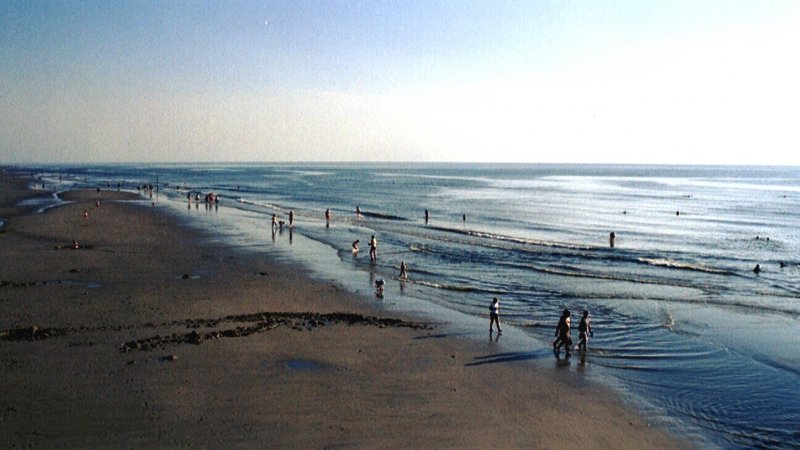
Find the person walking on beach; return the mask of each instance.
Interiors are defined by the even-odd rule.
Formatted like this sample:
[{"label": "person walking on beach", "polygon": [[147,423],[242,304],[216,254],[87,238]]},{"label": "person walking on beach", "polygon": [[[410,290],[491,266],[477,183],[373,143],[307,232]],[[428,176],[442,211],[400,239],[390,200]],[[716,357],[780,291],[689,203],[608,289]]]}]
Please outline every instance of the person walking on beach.
[{"label": "person walking on beach", "polygon": [[377,241],[376,237],[372,234],[369,245],[370,247],[370,257],[373,262],[377,260]]},{"label": "person walking on beach", "polygon": [[502,333],[502,329],[500,328],[499,317],[499,297],[494,297],[491,304],[489,309],[490,311],[490,335],[493,331],[493,325],[496,324],[497,328],[499,334]]},{"label": "person walking on beach", "polygon": [[407,267],[405,261],[401,261],[399,278],[402,280],[406,280],[408,275],[407,274]]},{"label": "person walking on beach", "polygon": [[274,232],[278,225],[277,221],[277,218],[275,214],[273,214],[272,217],[271,222],[271,226]]},{"label": "person walking on beach", "polygon": [[288,215],[289,221],[289,227],[292,228],[293,226],[294,213],[293,210],[290,210]]},{"label": "person walking on beach", "polygon": [[560,353],[560,348],[565,345],[566,352],[566,356],[569,357],[572,344],[570,328],[571,328],[571,321],[570,317],[571,313],[568,309],[564,309],[561,317],[556,328],[555,334],[557,338],[553,343],[553,350],[557,357]]},{"label": "person walking on beach", "polygon": [[589,336],[593,334],[592,329],[589,318],[588,319],[589,313],[587,310],[583,310],[582,318],[579,324],[579,339],[578,350],[585,352],[587,351],[587,347]]}]

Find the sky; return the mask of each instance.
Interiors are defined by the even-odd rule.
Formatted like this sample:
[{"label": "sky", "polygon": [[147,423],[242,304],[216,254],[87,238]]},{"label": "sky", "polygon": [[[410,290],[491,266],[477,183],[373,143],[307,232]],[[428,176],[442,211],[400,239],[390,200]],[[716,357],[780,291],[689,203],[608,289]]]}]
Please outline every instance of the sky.
[{"label": "sky", "polygon": [[304,1],[7,0],[0,2],[0,163],[371,161],[800,165],[800,1],[687,0],[575,1],[430,0]]}]

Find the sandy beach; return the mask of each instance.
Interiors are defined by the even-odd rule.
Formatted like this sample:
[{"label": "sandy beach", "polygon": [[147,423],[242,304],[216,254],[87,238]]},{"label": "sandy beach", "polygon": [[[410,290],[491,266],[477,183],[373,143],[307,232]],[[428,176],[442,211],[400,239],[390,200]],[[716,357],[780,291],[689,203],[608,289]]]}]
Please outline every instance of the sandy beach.
[{"label": "sandy beach", "polygon": [[692,446],[653,426],[607,388],[589,382],[575,373],[539,367],[523,359],[481,365],[475,361],[503,360],[489,344],[448,335],[448,325],[417,317],[398,317],[379,310],[334,283],[312,279],[301,267],[276,261],[246,249],[228,247],[184,224],[166,208],[154,207],[134,193],[107,191],[75,191],[61,195],[67,203],[40,213],[17,204],[22,199],[50,193],[28,190],[27,181],[2,173],[0,183],[0,297],[0,359],[4,382],[0,391],[0,448],[121,448],[197,447],[206,448],[618,448],[687,448]]}]

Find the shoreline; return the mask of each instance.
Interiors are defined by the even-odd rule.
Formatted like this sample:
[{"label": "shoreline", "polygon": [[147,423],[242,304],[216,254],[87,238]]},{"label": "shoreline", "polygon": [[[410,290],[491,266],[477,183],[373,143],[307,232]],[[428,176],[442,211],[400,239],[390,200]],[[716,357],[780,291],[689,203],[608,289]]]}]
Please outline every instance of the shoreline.
[{"label": "shoreline", "polygon": [[[594,448],[684,448],[690,445],[653,427],[606,388],[588,382],[570,371],[566,374],[531,363],[521,355],[502,355],[494,344],[449,336],[447,324],[420,324],[419,318],[382,310],[331,282],[314,279],[296,264],[274,261],[262,254],[213,242],[211,233],[188,232],[180,220],[132,194],[101,191],[102,207],[94,207],[96,192],[74,191],[63,194],[71,202],[35,215],[13,205],[33,192],[1,173],[0,216],[7,221],[0,237],[2,280],[19,284],[0,288],[0,331],[65,328],[75,330],[39,339],[35,331],[19,340],[0,340],[7,381],[2,396],[0,430],[9,445],[80,447],[130,445],[134,446],[317,447],[503,447],[554,448],[578,445]],[[258,314],[296,314],[290,323],[269,323],[261,331],[210,340],[205,335],[270,322]],[[349,312],[358,317],[388,316],[420,327],[333,322],[327,315]],[[190,335],[205,336],[198,342],[155,342],[151,350],[118,351],[121,345],[161,336]],[[53,249],[74,240],[91,247],[75,251]]]}]

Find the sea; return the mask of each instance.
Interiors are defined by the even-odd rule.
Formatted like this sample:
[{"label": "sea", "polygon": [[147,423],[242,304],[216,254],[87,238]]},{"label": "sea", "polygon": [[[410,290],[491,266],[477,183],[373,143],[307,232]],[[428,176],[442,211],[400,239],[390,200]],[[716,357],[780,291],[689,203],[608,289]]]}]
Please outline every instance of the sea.
[{"label": "sea", "polygon": [[[462,338],[495,345],[474,366],[523,360],[608,384],[659,425],[706,448],[800,448],[800,167],[362,163],[321,164],[214,164],[14,166],[13,170],[35,173],[35,187],[55,192],[76,188],[120,189],[139,192],[143,201],[182,216],[199,229],[213,230],[225,242],[305,265],[319,279],[335,281],[368,301],[391,310],[421,312],[433,322],[449,322]],[[562,309],[570,309],[575,327],[583,310],[589,311],[594,333],[586,353],[555,357],[550,344]],[[488,307],[495,295],[501,300],[502,336],[488,334]],[[373,234],[378,242],[377,261],[370,262],[368,242]],[[378,278],[387,281],[383,298],[374,296],[373,284]],[[398,279],[401,261],[408,265],[408,280]],[[207,193],[219,195],[219,202],[205,203]],[[350,244],[360,239],[361,251],[354,255]],[[273,229],[272,216],[286,224]],[[295,214],[292,228],[288,227],[288,212]],[[56,195],[44,208],[59,204]]]}]

